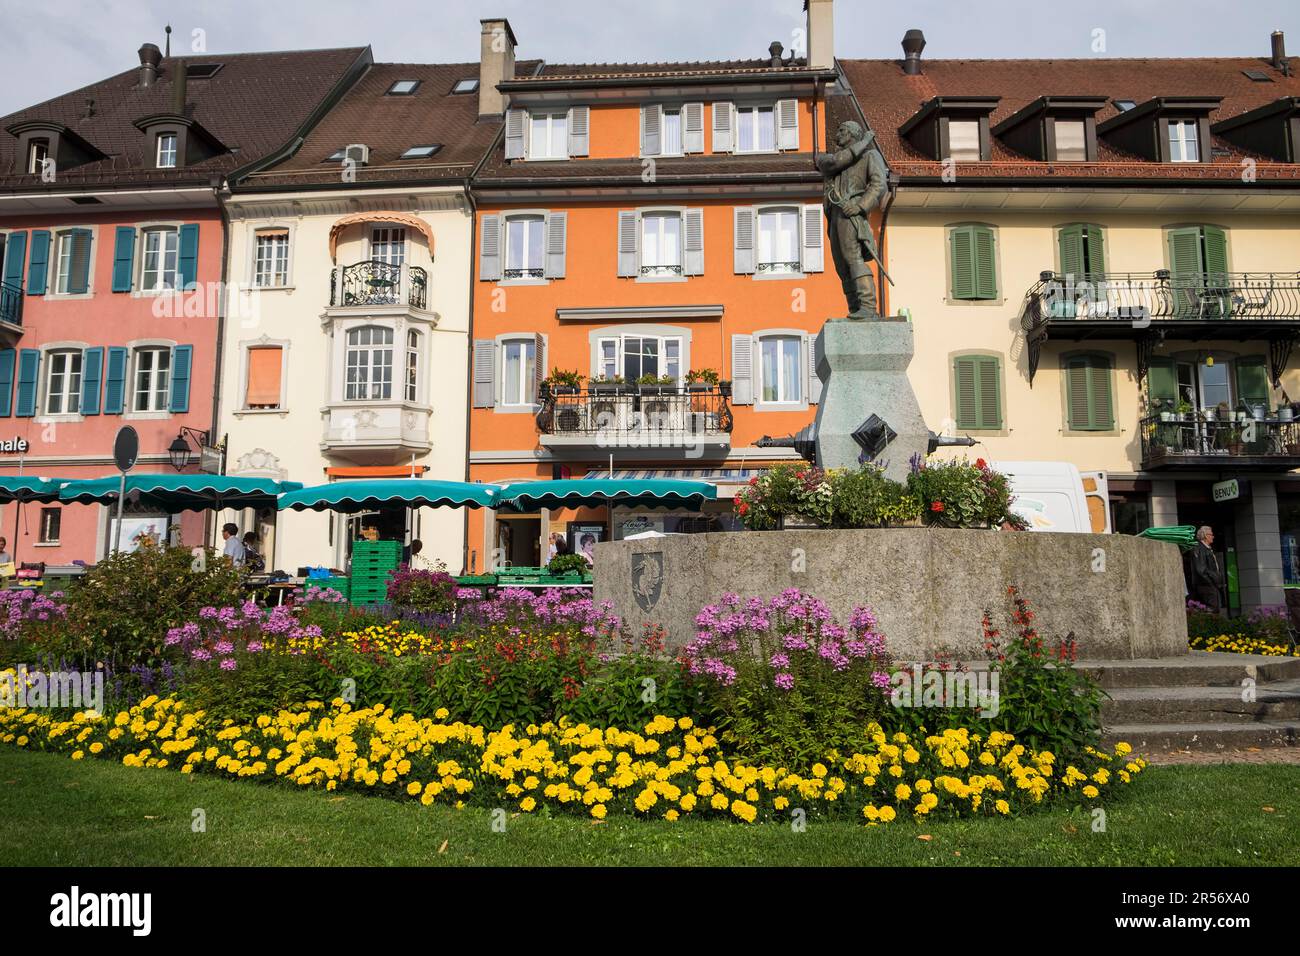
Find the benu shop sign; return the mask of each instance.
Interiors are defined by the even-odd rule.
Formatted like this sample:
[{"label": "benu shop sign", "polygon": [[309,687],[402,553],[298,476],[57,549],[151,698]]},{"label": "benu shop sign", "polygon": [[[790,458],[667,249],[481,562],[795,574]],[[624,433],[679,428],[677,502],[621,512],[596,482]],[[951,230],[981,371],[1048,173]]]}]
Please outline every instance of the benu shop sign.
[{"label": "benu shop sign", "polygon": [[16,453],[23,454],[29,451],[30,447],[29,443],[25,438],[17,437],[0,440],[0,453]]},{"label": "benu shop sign", "polygon": [[1212,498],[1215,503],[1230,501],[1239,498],[1240,494],[1239,484],[1237,478],[1225,481],[1219,482],[1212,485]]}]

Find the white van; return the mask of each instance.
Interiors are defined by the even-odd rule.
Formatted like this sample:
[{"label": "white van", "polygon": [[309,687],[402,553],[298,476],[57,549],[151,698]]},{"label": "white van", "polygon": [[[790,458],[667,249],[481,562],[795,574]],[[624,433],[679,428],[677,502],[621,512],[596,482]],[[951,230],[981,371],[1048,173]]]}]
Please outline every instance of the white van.
[{"label": "white van", "polygon": [[1108,533],[1112,531],[1105,472],[1081,472],[1070,462],[1034,461],[1005,461],[991,463],[991,467],[1007,476],[1014,496],[1012,510],[1025,519],[1031,531],[1077,532],[1082,533]]}]

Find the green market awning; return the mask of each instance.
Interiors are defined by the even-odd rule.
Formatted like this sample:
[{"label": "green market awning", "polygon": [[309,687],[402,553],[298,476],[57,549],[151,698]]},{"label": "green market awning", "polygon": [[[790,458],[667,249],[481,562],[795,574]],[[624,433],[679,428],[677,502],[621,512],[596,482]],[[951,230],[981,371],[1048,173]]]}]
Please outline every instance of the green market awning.
[{"label": "green market awning", "polygon": [[525,481],[513,482],[502,486],[499,497],[499,508],[523,512],[564,507],[596,507],[610,505],[698,509],[706,502],[718,500],[716,487],[708,481],[665,479],[584,478],[580,479]]},{"label": "green market awning", "polygon": [[1148,537],[1153,539],[1177,544],[1183,550],[1189,550],[1195,545],[1196,526],[1190,525],[1176,526],[1152,527],[1139,532],[1138,536]]},{"label": "green market awning", "polygon": [[59,489],[66,481],[65,479],[33,477],[7,476],[0,478],[0,504],[15,502],[35,502],[44,503],[57,502],[60,498]]},{"label": "green market awning", "polygon": [[[301,483],[254,477],[203,474],[181,475],[155,474],[136,474],[126,476],[126,500],[170,513],[181,511],[252,507],[257,508],[274,507],[280,494],[302,488]],[[65,482],[59,492],[59,501],[84,504],[116,502],[119,492],[120,476],[109,476],[96,479]]]},{"label": "green market awning", "polygon": [[350,513],[374,510],[385,505],[400,505],[408,507],[492,507],[496,506],[497,486],[488,484],[409,478],[343,480],[299,489],[285,494],[279,501],[280,509],[331,511]]}]

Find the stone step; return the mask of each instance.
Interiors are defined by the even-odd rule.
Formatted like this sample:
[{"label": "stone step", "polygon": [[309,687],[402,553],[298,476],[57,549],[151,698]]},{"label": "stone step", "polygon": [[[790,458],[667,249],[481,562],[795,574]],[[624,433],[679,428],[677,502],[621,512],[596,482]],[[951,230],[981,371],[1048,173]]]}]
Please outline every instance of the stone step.
[{"label": "stone step", "polygon": [[1242,700],[1243,688],[1239,686],[1192,686],[1116,688],[1108,689],[1109,698],[1103,701],[1102,712],[1103,725],[1174,724],[1246,724],[1257,722],[1300,720],[1300,678],[1257,685],[1253,700]]},{"label": "stone step", "polygon": [[1106,728],[1103,737],[1107,746],[1122,741],[1131,745],[1137,754],[1176,750],[1192,750],[1209,751],[1232,748],[1300,746],[1300,720],[1248,723],[1163,723],[1117,724]]},{"label": "stone step", "polygon": [[1074,666],[1092,673],[1104,689],[1147,687],[1240,687],[1243,678],[1252,677],[1260,684],[1300,678],[1300,658],[1195,651],[1178,657],[1124,660],[1080,660]]}]

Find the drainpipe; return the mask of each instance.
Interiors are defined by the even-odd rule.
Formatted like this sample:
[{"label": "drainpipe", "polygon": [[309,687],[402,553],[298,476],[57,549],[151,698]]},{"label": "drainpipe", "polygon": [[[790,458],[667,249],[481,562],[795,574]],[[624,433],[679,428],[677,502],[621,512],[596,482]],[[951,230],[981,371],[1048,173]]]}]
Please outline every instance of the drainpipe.
[{"label": "drainpipe", "polygon": [[[212,186],[222,223],[221,289],[218,299],[218,307],[212,416],[209,434],[215,440],[220,424],[220,403],[222,387],[223,358],[225,338],[225,322],[227,310],[227,295],[230,266],[230,236],[231,228],[229,212],[226,204],[229,191],[228,183],[223,180],[219,180]],[[214,538],[216,511],[207,511],[205,519],[205,544]],[[226,457],[225,438],[223,437],[221,472],[226,472]],[[274,568],[273,555],[267,555],[270,567]]]},{"label": "drainpipe", "polygon": [[[464,195],[471,217],[471,238],[467,326],[467,356],[466,360],[467,382],[465,417],[465,481],[470,482],[470,462],[474,380],[473,376],[474,312],[476,286],[475,279],[477,246],[477,209],[468,178],[463,186]],[[470,543],[468,535],[469,509],[463,509],[462,554],[462,574],[470,573],[469,561]]]}]

